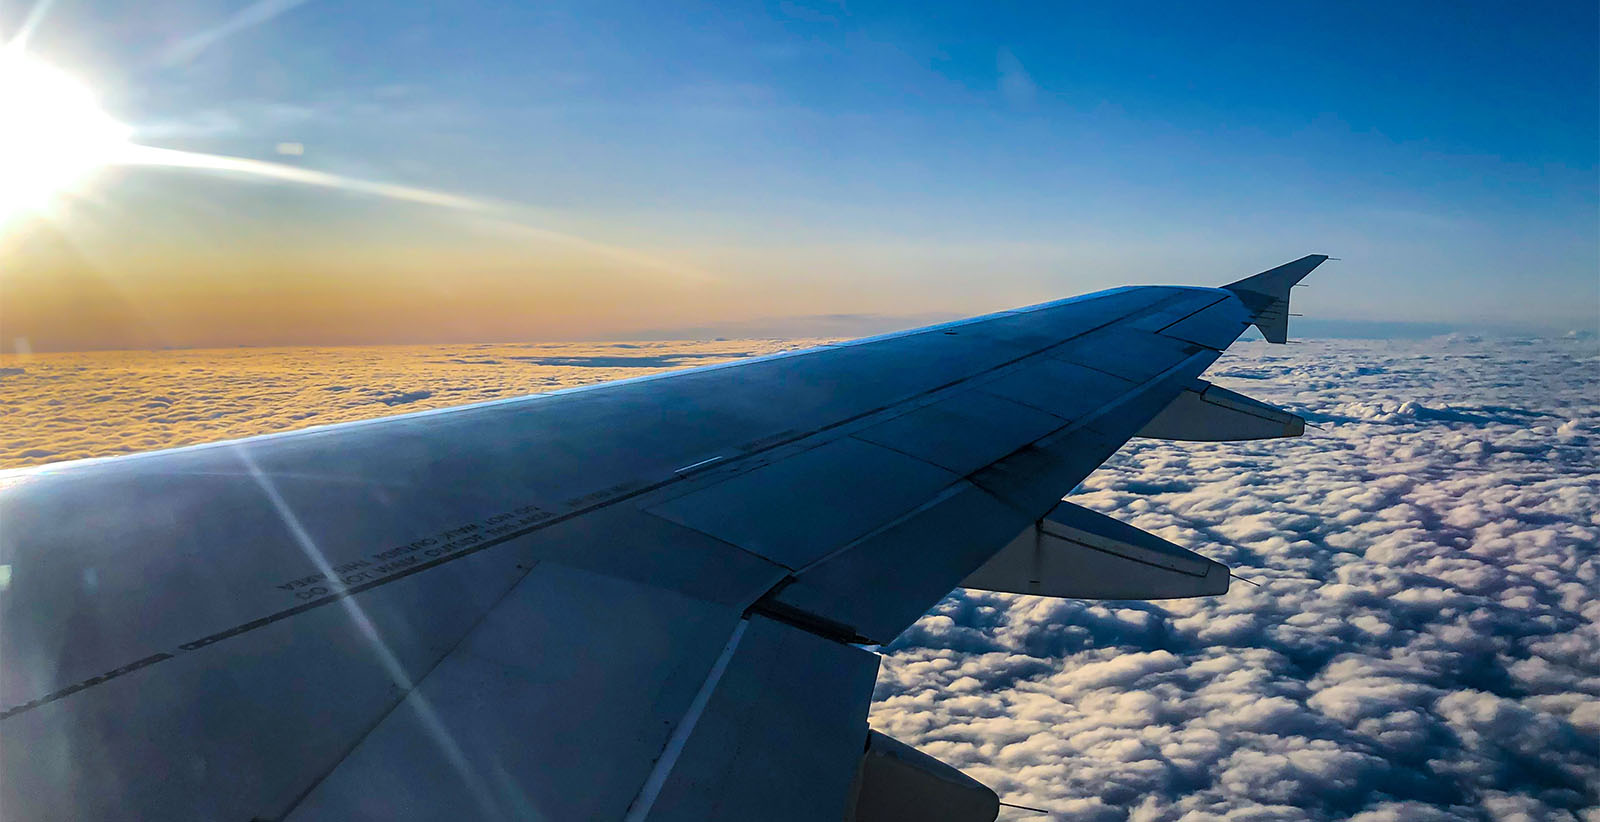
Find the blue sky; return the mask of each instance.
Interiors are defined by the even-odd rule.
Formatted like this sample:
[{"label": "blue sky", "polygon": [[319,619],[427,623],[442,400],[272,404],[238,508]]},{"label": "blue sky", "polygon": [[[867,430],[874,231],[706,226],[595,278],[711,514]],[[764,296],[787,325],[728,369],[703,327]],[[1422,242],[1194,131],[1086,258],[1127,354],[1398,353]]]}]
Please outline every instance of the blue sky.
[{"label": "blue sky", "polygon": [[[154,145],[272,160],[279,141],[307,146],[295,163],[351,176],[423,186],[512,204],[537,225],[671,259],[709,273],[741,299],[717,304],[746,318],[794,313],[973,313],[1128,282],[1218,283],[1315,251],[1343,257],[1308,294],[1306,311],[1337,319],[1413,320],[1481,328],[1595,328],[1600,308],[1597,190],[1597,18],[1594,3],[1503,5],[1357,3],[969,5],[543,3],[99,2],[59,0],[36,32],[34,51],[90,77],[110,109]],[[216,194],[269,232],[325,233],[329,246],[373,244],[430,232],[427,215],[258,194],[254,183]],[[470,237],[442,230],[438,243],[471,255]]]}]

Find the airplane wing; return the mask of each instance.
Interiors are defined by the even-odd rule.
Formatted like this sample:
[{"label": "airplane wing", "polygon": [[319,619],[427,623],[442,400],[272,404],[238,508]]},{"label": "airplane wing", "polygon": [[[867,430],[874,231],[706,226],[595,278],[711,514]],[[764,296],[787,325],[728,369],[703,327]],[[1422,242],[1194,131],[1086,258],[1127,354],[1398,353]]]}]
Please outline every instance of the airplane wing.
[{"label": "airplane wing", "polygon": [[1061,499],[1133,435],[1218,439],[1296,435],[1299,419],[1198,379],[1251,322],[1279,340],[1289,287],[1326,258],[1317,254],[1223,288],[1130,287],[882,337],[562,392],[160,452],[0,472],[0,815],[7,819],[354,819],[870,820],[933,796],[929,819],[994,818],[993,792],[866,726],[878,658],[860,644],[889,642],[957,585],[1088,598],[1186,596],[1227,590],[1225,567]]}]

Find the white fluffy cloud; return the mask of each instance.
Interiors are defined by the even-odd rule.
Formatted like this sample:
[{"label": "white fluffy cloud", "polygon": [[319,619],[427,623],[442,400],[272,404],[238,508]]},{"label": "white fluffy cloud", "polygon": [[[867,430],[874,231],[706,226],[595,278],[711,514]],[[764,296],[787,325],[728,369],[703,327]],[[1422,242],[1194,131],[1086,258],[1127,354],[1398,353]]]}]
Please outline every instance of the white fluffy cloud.
[{"label": "white fluffy cloud", "polygon": [[[1593,340],[1522,344],[1475,340],[1387,343],[1242,344],[1211,372],[1224,385],[1298,411],[1322,427],[1299,440],[1207,445],[1135,441],[1091,478],[1074,499],[1226,562],[1263,587],[1239,584],[1225,597],[1156,603],[1061,601],[979,592],[953,594],[888,650],[872,716],[876,727],[966,769],[1012,801],[1052,809],[1060,819],[1144,821],[1354,819],[1361,822],[1505,819],[1600,821],[1600,478],[1600,362]],[[52,354],[0,362],[0,467],[119,453],[528,393],[795,346],[778,340],[699,343],[449,346]]]},{"label": "white fluffy cloud", "polygon": [[1262,587],[1238,584],[1224,597],[1151,603],[1054,600],[974,591],[954,593],[887,650],[872,717],[875,726],[969,771],[1011,801],[1051,809],[1062,819],[1156,820],[1581,820],[1600,822],[1600,480],[1600,361],[1591,342],[1526,343],[1448,339],[1417,343],[1327,342],[1286,348],[1243,343],[1211,371],[1216,382],[1298,411],[1320,427],[1299,440],[1227,444],[1134,442],[1092,477],[1073,499],[1224,561]]}]

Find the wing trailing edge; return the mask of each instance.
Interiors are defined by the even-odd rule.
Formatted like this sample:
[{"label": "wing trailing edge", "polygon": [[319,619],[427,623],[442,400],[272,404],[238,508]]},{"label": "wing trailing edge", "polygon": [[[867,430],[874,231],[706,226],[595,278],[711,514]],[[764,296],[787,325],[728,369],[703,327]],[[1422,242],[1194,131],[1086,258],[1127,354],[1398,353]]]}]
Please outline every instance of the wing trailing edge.
[{"label": "wing trailing edge", "polygon": [[1293,287],[1318,266],[1329,259],[1328,255],[1313,254],[1221,287],[1234,293],[1251,312],[1251,320],[1270,343],[1287,343],[1290,293]]}]

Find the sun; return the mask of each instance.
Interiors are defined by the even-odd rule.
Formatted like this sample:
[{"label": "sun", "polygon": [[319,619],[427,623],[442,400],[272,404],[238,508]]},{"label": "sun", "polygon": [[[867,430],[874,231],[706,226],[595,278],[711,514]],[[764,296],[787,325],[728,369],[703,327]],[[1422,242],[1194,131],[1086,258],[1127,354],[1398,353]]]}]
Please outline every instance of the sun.
[{"label": "sun", "polygon": [[89,89],[69,75],[7,48],[0,47],[0,227],[20,213],[46,208],[56,197],[69,192],[95,170],[115,160],[127,147],[131,129],[104,112]]}]

